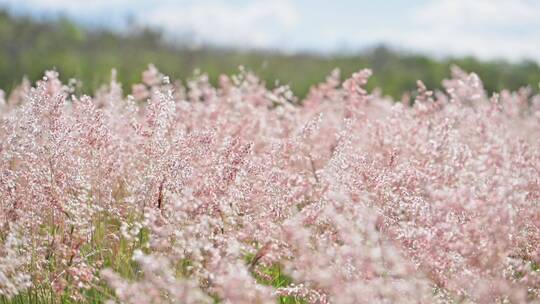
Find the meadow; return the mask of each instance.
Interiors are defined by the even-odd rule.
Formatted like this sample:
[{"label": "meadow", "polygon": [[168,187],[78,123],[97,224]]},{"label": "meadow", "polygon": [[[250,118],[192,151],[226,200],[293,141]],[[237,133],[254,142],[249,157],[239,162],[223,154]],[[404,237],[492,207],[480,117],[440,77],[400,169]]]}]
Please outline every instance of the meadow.
[{"label": "meadow", "polygon": [[77,81],[60,82],[58,71],[49,71],[35,83],[25,81],[0,97],[0,303],[539,303],[540,292],[540,97],[527,88],[488,95],[478,75],[452,67],[452,76],[442,82],[444,90],[432,90],[420,81],[411,96],[397,101],[366,88],[372,73],[368,68],[343,77],[335,70],[321,83],[312,87],[305,98],[298,98],[287,85],[268,86],[245,67],[231,75],[222,74],[213,86],[207,74],[197,73],[181,81],[169,78],[151,64],[131,87],[121,85],[114,70],[109,81],[90,95],[79,94]]}]

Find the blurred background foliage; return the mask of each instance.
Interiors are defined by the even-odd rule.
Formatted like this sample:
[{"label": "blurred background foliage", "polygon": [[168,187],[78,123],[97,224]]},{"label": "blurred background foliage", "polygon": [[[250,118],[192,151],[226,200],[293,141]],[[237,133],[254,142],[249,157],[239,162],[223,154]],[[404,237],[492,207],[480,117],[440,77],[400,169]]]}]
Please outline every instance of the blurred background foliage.
[{"label": "blurred background foliage", "polygon": [[374,74],[369,84],[369,88],[380,87],[384,94],[399,98],[403,92],[414,90],[416,80],[421,79],[430,88],[440,88],[442,79],[449,77],[451,63],[455,64],[468,71],[474,71],[481,77],[488,92],[498,91],[503,88],[514,89],[527,85],[537,92],[540,79],[540,67],[535,61],[529,60],[511,63],[503,60],[481,61],[472,57],[436,59],[427,56],[397,51],[381,46],[353,53],[326,55],[305,53],[301,54],[286,54],[277,52],[256,50],[246,51],[210,47],[190,48],[176,41],[172,42],[158,30],[132,24],[128,31],[116,32],[105,29],[85,28],[66,18],[40,20],[29,17],[11,15],[6,11],[0,11],[0,87],[9,93],[26,75],[32,81],[42,78],[44,70],[54,68],[60,72],[62,79],[76,78],[83,82],[82,92],[90,92],[109,80],[111,68],[117,68],[119,80],[128,92],[133,83],[140,81],[141,73],[152,62],[164,73],[174,78],[183,79],[192,75],[194,69],[199,69],[210,76],[211,81],[215,83],[221,73],[231,74],[238,72],[238,66],[242,65],[258,74],[269,86],[273,86],[277,78],[283,84],[290,84],[294,92],[301,97],[305,96],[310,86],[324,80],[334,67],[341,68],[343,78],[362,67],[373,68]]}]

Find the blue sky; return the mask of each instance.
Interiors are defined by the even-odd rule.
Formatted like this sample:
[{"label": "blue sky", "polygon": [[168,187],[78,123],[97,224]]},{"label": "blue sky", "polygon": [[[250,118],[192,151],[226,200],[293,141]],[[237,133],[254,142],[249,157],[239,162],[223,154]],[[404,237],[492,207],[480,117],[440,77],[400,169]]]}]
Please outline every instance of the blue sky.
[{"label": "blue sky", "polygon": [[325,0],[274,0],[270,1],[244,0],[182,0],[178,1],[116,0],[0,0],[0,5],[18,13],[28,13],[40,16],[66,15],[89,26],[106,26],[121,30],[128,16],[134,17],[138,23],[162,28],[173,41],[184,34],[190,34],[194,45],[206,43],[244,48],[266,48],[292,52],[303,50],[318,52],[352,51],[382,43],[401,49],[438,56],[450,56],[473,55],[485,59],[502,58],[510,60],[532,59],[540,61],[540,1],[524,0],[435,0],[381,1]]}]

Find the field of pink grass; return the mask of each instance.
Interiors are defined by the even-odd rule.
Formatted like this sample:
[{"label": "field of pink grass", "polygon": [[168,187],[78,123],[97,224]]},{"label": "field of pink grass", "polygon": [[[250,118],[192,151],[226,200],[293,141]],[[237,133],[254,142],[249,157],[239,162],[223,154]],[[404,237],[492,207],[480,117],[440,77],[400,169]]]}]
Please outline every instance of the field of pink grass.
[{"label": "field of pink grass", "polygon": [[172,81],[152,66],[142,74],[142,83],[123,91],[113,75],[110,83],[90,96],[77,95],[77,82],[61,83],[56,72],[50,71],[34,85],[25,82],[7,96],[0,94],[0,303],[339,303],[540,303],[540,96],[532,96],[529,89],[487,95],[478,76],[453,68],[452,78],[443,82],[445,92],[432,92],[419,81],[417,91],[397,102],[363,88],[372,72],[364,69],[343,81],[336,70],[324,82],[314,87],[303,101],[295,97],[287,86],[269,88],[254,75],[242,69],[236,76],[222,76],[214,87],[203,73],[184,81]]}]

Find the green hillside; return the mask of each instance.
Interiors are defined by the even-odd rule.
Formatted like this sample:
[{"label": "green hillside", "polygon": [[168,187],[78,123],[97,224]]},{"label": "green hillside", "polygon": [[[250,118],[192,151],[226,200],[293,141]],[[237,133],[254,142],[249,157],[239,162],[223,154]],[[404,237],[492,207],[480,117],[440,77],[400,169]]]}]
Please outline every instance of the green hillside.
[{"label": "green hillside", "polygon": [[64,18],[50,19],[46,21],[11,15],[5,11],[0,11],[0,87],[8,91],[26,75],[32,80],[38,79],[45,69],[56,68],[64,79],[75,77],[85,85],[82,89],[89,92],[108,79],[112,68],[117,68],[120,82],[127,86],[140,79],[140,72],[150,63],[154,63],[160,70],[174,78],[188,77],[197,68],[209,75],[214,82],[221,73],[234,73],[241,64],[254,71],[272,86],[277,78],[283,83],[291,84],[295,92],[301,96],[307,92],[310,86],[322,80],[335,67],[339,67],[345,76],[365,66],[374,69],[374,75],[369,84],[371,88],[380,87],[384,93],[399,98],[402,92],[414,89],[416,80],[421,79],[431,88],[440,87],[440,81],[449,75],[449,64],[455,63],[464,69],[477,72],[481,77],[488,91],[495,91],[503,88],[514,89],[528,84],[536,91],[540,77],[540,68],[535,61],[524,61],[520,63],[510,63],[503,61],[480,61],[473,58],[456,58],[437,60],[421,55],[401,53],[381,46],[350,55],[340,55],[326,56],[310,54],[289,55],[266,51],[238,51],[208,47],[194,50],[167,41],[159,31],[137,26],[122,34],[102,29],[88,29]]}]

